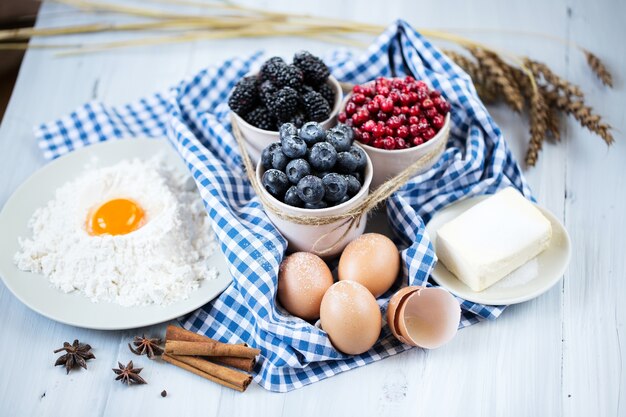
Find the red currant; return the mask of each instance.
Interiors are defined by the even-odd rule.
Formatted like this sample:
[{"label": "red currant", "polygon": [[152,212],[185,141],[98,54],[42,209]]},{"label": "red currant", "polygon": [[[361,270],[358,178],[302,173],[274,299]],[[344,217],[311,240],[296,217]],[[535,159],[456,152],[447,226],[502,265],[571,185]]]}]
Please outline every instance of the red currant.
[{"label": "red currant", "polygon": [[436,132],[432,128],[428,127],[424,132],[423,131],[421,135],[425,142],[431,139],[435,136]]},{"label": "red currant", "polygon": [[443,116],[439,114],[436,115],[436,116],[431,119],[432,126],[437,129],[441,129],[443,126],[445,122],[445,120]]},{"label": "red currant", "polygon": [[385,99],[380,105],[381,110],[386,113],[389,113],[393,111],[394,105],[393,101],[392,100],[388,98],[389,99]]},{"label": "red currant", "polygon": [[383,141],[383,145],[384,149],[391,150],[395,149],[396,146],[394,138],[390,136],[386,136]]},{"label": "red currant", "polygon": [[366,107],[369,112],[372,113],[377,113],[379,110],[380,109],[379,104],[376,100],[371,100],[371,101],[367,103]]},{"label": "red currant", "polygon": [[354,102],[350,101],[351,102],[348,102],[345,109],[346,113],[348,116],[352,116],[356,111],[357,110],[357,106]]},{"label": "red currant", "polygon": [[359,93],[353,95],[351,100],[355,103],[358,104],[362,104],[364,103],[366,99],[365,95]]},{"label": "red currant", "polygon": [[421,108],[425,110],[435,107],[433,101],[429,98],[425,98],[427,99],[422,100],[421,104]]},{"label": "red currant", "polygon": [[399,116],[393,116],[389,118],[386,125],[393,129],[396,129],[401,126],[401,120],[397,117]]}]

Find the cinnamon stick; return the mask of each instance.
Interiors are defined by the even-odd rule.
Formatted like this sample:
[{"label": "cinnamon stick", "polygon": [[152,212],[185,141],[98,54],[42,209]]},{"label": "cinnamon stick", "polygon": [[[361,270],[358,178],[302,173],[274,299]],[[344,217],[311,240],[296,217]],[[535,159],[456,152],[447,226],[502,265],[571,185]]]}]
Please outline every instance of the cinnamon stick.
[{"label": "cinnamon stick", "polygon": [[206,359],[212,362],[235,368],[239,369],[246,372],[252,372],[256,363],[256,358],[243,358],[223,356],[215,356],[211,357],[206,357]]},{"label": "cinnamon stick", "polygon": [[176,355],[193,356],[223,356],[245,358],[253,358],[260,354],[260,350],[241,345],[219,344],[208,342],[194,342],[188,341],[166,340],[165,347],[165,352]]},{"label": "cinnamon stick", "polygon": [[[218,344],[222,344],[222,343],[203,335],[198,334],[180,327],[172,325],[168,325],[166,332],[166,340],[188,341],[195,342],[209,342]],[[236,368],[248,372],[252,371],[256,362],[256,358],[244,358],[225,356],[211,356],[206,358],[213,362]],[[247,346],[246,344],[242,344],[242,346]]]},{"label": "cinnamon stick", "polygon": [[167,362],[207,379],[229,388],[234,389],[240,392],[244,392],[252,381],[252,376],[213,363],[199,358],[188,356],[180,356],[164,353],[161,358]]}]

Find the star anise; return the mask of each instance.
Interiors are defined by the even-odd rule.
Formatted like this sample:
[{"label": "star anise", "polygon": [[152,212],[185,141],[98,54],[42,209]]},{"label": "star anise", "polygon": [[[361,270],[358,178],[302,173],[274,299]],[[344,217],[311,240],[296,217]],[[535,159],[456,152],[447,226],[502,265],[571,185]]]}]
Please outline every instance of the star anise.
[{"label": "star anise", "polygon": [[64,341],[63,347],[55,350],[54,353],[58,353],[64,350],[66,353],[58,358],[55,363],[55,366],[64,365],[66,369],[66,374],[69,374],[69,371],[77,365],[87,370],[86,361],[90,359],[95,359],[94,353],[90,352],[91,346],[88,344],[79,343],[79,340],[74,340],[73,344]]},{"label": "star anise", "polygon": [[134,341],[132,342],[137,349],[133,348],[133,347],[130,343],[128,344],[130,351],[138,355],[142,355],[146,354],[151,359],[162,354],[164,350],[159,346],[163,341],[159,338],[146,338],[144,334],[142,337],[136,336],[134,337]]},{"label": "star anise", "polygon": [[132,360],[125,366],[119,362],[118,363],[119,369],[112,368],[113,372],[118,375],[114,380],[121,380],[129,385],[133,384],[148,384],[142,377],[138,375],[143,368],[134,368]]}]

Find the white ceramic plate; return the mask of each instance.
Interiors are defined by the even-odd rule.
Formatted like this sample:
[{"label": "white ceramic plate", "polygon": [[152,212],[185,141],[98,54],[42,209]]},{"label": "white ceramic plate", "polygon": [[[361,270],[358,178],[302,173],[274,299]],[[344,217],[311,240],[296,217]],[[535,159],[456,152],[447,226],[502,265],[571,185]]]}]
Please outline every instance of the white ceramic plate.
[{"label": "white ceramic plate", "polygon": [[18,236],[32,236],[27,224],[35,209],[45,204],[54,197],[55,189],[84,172],[85,165],[97,159],[99,167],[112,165],[124,159],[136,157],[145,159],[162,152],[167,162],[187,172],[184,164],[168,142],[154,139],[124,139],[97,144],[77,150],[46,165],[36,172],[21,185],[8,200],[0,214],[0,275],[8,289],[21,301],[31,309],[53,320],[80,327],[109,330],[142,327],[170,320],[190,312],[212,300],[230,284],[231,278],[225,258],[218,248],[210,260],[211,265],[217,269],[219,274],[217,279],[202,282],[199,288],[187,299],[165,306],[124,307],[113,303],[94,303],[80,293],[65,294],[51,286],[44,276],[19,270],[13,263],[13,256],[18,250]]},{"label": "white ceramic plate", "polygon": [[[437,263],[432,273],[432,277],[435,282],[461,298],[474,302],[491,305],[505,305],[518,303],[532,299],[546,292],[558,282],[563,275],[569,262],[571,251],[570,239],[566,230],[560,222],[547,210],[541,206],[535,205],[551,223],[553,235],[549,247],[540,254],[492,286],[480,292],[473,291],[448,270],[441,262]],[[489,196],[482,195],[455,203],[442,210],[431,219],[426,228],[436,251],[437,245],[437,230],[446,223]]]}]

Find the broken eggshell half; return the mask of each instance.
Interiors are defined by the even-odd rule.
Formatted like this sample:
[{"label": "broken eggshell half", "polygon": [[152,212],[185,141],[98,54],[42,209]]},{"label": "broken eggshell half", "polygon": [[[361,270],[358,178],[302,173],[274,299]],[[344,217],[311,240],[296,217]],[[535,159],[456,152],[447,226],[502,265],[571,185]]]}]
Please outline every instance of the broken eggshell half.
[{"label": "broken eggshell half", "polygon": [[436,287],[420,287],[415,286],[404,288],[397,292],[390,302],[387,313],[388,322],[393,334],[403,343],[428,349],[433,349],[441,346],[450,341],[456,334],[459,326],[461,310],[458,301],[446,290]]},{"label": "broken eggshell half", "polygon": [[407,286],[397,291],[392,297],[388,305],[387,312],[387,322],[390,329],[395,337],[400,341],[405,344],[409,344],[409,342],[401,336],[398,330],[398,321],[397,310],[410,295],[423,287],[417,286]]}]

